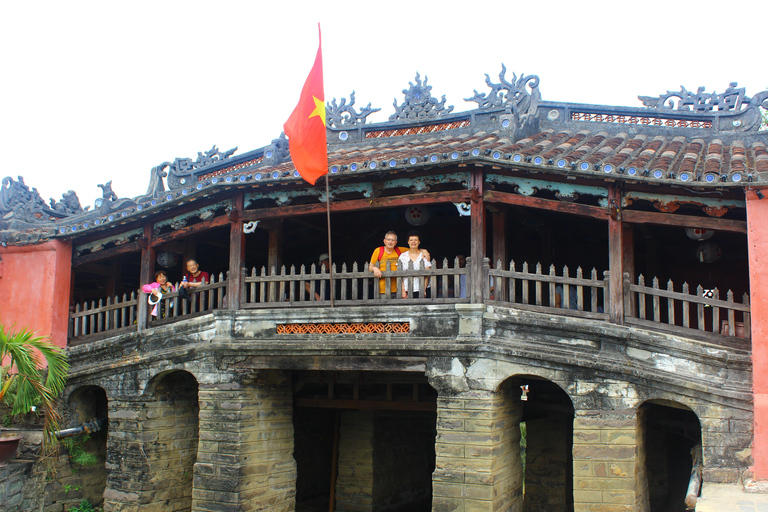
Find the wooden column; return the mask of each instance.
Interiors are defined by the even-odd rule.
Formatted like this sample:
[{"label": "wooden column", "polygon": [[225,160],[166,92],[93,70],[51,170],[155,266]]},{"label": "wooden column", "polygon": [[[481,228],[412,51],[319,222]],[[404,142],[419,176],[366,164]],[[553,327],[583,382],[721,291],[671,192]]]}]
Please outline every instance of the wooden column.
[{"label": "wooden column", "polygon": [[506,243],[506,208],[502,205],[500,205],[492,211],[493,246],[493,256],[492,265],[495,269],[499,259],[502,263],[502,268],[507,268],[509,263],[508,261]]},{"label": "wooden column", "polygon": [[483,280],[483,261],[485,257],[486,240],[485,207],[483,196],[484,192],[484,169],[477,167],[471,170],[470,196],[471,204],[471,263],[468,269],[470,276],[468,292],[472,303],[481,303],[483,299],[483,287],[488,285]]},{"label": "wooden column", "polygon": [[622,201],[621,192],[615,184],[610,184],[608,188],[609,212],[608,224],[609,236],[609,269],[610,273],[608,305],[609,320],[614,323],[623,324],[624,318],[623,291],[624,256],[623,258],[625,232],[621,217],[621,207]]},{"label": "wooden column", "polygon": [[[627,223],[623,223],[623,240],[622,257],[623,273],[629,275],[629,280],[632,284],[636,282],[635,258],[634,235],[634,225]],[[627,305],[630,311],[635,312],[635,303],[633,295],[629,295],[629,304]]]},{"label": "wooden column", "polygon": [[283,226],[283,219],[276,219],[275,221],[266,226],[269,231],[268,264],[268,272],[271,272],[272,267],[275,267],[278,272],[281,262],[281,250]]},{"label": "wooden column", "polygon": [[240,308],[241,293],[243,288],[241,269],[245,261],[245,236],[243,228],[242,212],[244,208],[244,192],[238,191],[233,198],[233,210],[229,213],[230,225],[229,273],[227,287],[227,292],[228,308],[236,310]]},{"label": "wooden column", "polygon": [[[153,226],[152,222],[146,221],[144,227],[144,233],[143,237],[140,241],[141,251],[140,286],[153,282],[153,278],[155,255],[155,250],[152,246]],[[145,330],[148,324],[148,304],[145,296],[139,289],[138,294],[139,294],[137,315],[137,329],[139,332]]]}]

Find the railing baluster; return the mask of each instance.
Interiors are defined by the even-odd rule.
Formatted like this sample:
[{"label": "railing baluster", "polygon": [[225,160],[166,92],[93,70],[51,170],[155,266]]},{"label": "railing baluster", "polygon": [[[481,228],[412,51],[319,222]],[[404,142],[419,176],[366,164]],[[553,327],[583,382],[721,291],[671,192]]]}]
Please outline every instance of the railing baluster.
[{"label": "railing baluster", "polygon": [[[671,297],[667,299],[668,319],[668,325],[675,325],[675,313],[674,306],[675,302],[674,298]],[[671,279],[667,282],[667,291],[674,292],[674,285]]]},{"label": "railing baluster", "polygon": [[[217,293],[217,302],[216,306],[219,310],[224,307],[223,304],[225,293],[227,286],[219,286]],[[219,273],[219,282],[228,285],[228,279],[225,280],[223,273]]]},{"label": "railing baluster", "polygon": [[[660,298],[658,294],[654,294],[653,297],[654,321],[660,324],[660,310],[661,312]],[[655,290],[660,290],[660,283],[657,277],[654,277],[652,284]]]},{"label": "railing baluster", "polygon": [[[527,275],[522,278],[522,304],[529,304],[529,279]],[[528,274],[528,263],[524,261],[522,271],[523,274]]]},{"label": "railing baluster", "polygon": [[[584,309],[583,289],[583,285],[576,285],[577,311],[583,311]],[[576,279],[583,279],[583,272],[580,266],[577,268]]]},{"label": "railing baluster", "polygon": [[[510,277],[509,282],[509,297],[510,302],[515,303],[516,301],[516,280],[514,277]],[[515,273],[515,264],[514,260],[510,260],[510,271]]]},{"label": "railing baluster", "polygon": [[[257,272],[255,266],[251,269],[251,278],[252,280],[250,284],[250,294],[248,302],[251,303],[255,303],[259,302],[257,299],[257,282],[256,284]],[[261,282],[259,286],[261,289]]]},{"label": "railing baluster", "polygon": [[[92,334],[96,332],[96,314],[92,312],[89,316],[90,320],[90,328],[88,334]],[[91,308],[89,309],[93,310],[96,309],[96,302],[92,300],[91,304]]]},{"label": "railing baluster", "polygon": [[[286,293],[285,286],[286,284],[284,279],[280,279],[278,283],[278,301],[281,302],[285,301]],[[285,264],[281,266],[279,277],[284,278],[286,275],[286,269]]]},{"label": "railing baluster", "polygon": [[133,323],[136,318],[137,304],[138,300],[137,297],[136,292],[131,292],[130,298],[131,302],[129,309],[129,324],[133,326]]},{"label": "railing baluster", "polygon": [[[735,321],[735,310],[729,307],[727,310],[728,314],[728,330],[730,336],[735,336],[735,328],[736,330]],[[727,292],[727,302],[732,303],[734,302],[733,292],[729,289]]]},{"label": "railing baluster", "polygon": [[[713,319],[712,332],[719,334],[721,330],[720,315],[720,306],[712,306],[713,314]],[[719,300],[719,289],[714,287],[713,292],[713,299],[717,301]]]},{"label": "railing baluster", "polygon": [[535,282],[535,303],[538,307],[542,305],[542,283],[541,279],[542,273],[542,266],[539,261],[536,265],[536,274],[537,278]]},{"label": "railing baluster", "polygon": [[[571,303],[570,305],[571,300],[570,293],[570,284],[567,282],[563,282],[563,291],[561,301],[561,307],[565,309],[571,309]],[[569,278],[569,269],[567,265],[563,269],[563,277]]]},{"label": "railing baluster", "polygon": [[[750,315],[749,311],[743,312],[744,335],[745,339],[750,340],[751,338],[751,322]],[[742,302],[747,308],[750,305],[749,296],[747,293],[744,293],[742,300]]]},{"label": "railing baluster", "polygon": [[[638,314],[638,318],[642,319],[646,319],[646,294],[643,292],[638,292],[637,294]],[[638,275],[638,285],[645,287],[645,279],[643,274]]]},{"label": "railing baluster", "polygon": [[[362,264],[364,271],[364,276],[362,280],[362,290],[363,300],[369,300],[369,290],[371,290],[374,297],[378,290],[373,290],[368,286],[371,282],[370,278],[368,277],[373,275],[370,270],[368,262],[363,262]],[[373,285],[376,286],[375,280]]]},{"label": "railing baluster", "polygon": [[80,313],[80,306],[77,302],[75,305],[75,315],[73,323],[73,336],[76,337],[80,336],[81,332],[81,328],[80,323],[81,318],[76,314]]},{"label": "railing baluster", "polygon": [[[556,284],[554,280],[549,280],[550,303],[550,307],[557,307],[556,297],[557,295],[556,288]],[[549,268],[549,274],[550,278],[556,277],[556,267],[552,264]]]},{"label": "railing baluster", "polygon": [[[704,304],[700,302],[697,302],[697,326],[698,330],[704,331],[706,326],[705,323],[705,317]],[[696,291],[697,293],[697,297],[703,297],[703,287],[699,284]]]},{"label": "railing baluster", "polygon": [[[590,287],[591,311],[594,312],[598,312],[598,288],[594,286]],[[592,282],[597,281],[597,270],[593,267],[591,271],[591,277]]]},{"label": "railing baluster", "polygon": [[[683,299],[681,302],[683,317],[683,327],[690,328],[690,301]],[[682,288],[682,293],[685,297],[690,294],[689,290],[689,286],[687,282],[684,282]]]},{"label": "railing baluster", "polygon": [[[358,279],[355,277],[351,277],[351,295],[350,300],[357,300],[360,298],[359,294],[358,283]],[[358,266],[357,262],[353,262],[352,270],[352,274],[355,275],[359,273]]]}]

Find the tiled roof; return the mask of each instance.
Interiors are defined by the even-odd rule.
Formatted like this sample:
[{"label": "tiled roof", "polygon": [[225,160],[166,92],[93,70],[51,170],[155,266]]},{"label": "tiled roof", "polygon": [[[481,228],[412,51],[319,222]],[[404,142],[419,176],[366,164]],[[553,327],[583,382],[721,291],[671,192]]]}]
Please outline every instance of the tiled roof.
[{"label": "tiled roof", "polygon": [[[767,181],[768,174],[768,150],[765,142],[733,141],[727,145],[720,139],[705,140],[700,138],[654,136],[622,132],[611,135],[604,131],[592,132],[588,131],[546,130],[514,142],[500,133],[475,132],[471,134],[433,133],[418,139],[366,139],[357,145],[338,145],[329,147],[329,167],[343,175],[359,174],[374,171],[410,169],[455,164],[487,164],[503,167],[532,167],[558,173],[585,173],[592,176],[597,172],[615,179],[683,182],[705,186],[739,185],[743,181]],[[258,169],[263,176],[276,171],[280,176],[293,174],[294,168],[290,161],[276,166]]]}]

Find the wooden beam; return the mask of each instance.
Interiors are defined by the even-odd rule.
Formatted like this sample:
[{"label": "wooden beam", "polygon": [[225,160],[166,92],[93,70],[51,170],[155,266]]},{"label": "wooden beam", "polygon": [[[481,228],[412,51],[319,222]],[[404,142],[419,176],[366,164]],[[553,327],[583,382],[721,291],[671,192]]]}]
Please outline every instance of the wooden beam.
[{"label": "wooden beam", "polygon": [[[395,207],[452,202],[467,202],[470,197],[469,191],[465,190],[455,191],[417,194],[402,196],[376,197],[377,198],[332,202],[330,208],[332,212],[354,211],[373,208],[391,208]],[[243,221],[249,221],[270,218],[320,214],[325,214],[326,207],[324,203],[315,204],[273,207],[243,211]]]},{"label": "wooden beam", "polygon": [[[426,370],[426,357],[386,356],[340,356],[246,356],[237,362],[228,365],[228,369],[245,370],[258,370],[265,369],[288,370],[352,371],[372,371],[410,373],[417,373],[421,378]],[[285,336],[286,341],[293,337]]]},{"label": "wooden beam", "polygon": [[134,241],[123,245],[113,247],[81,256],[73,258],[72,262],[72,266],[75,267],[99,261],[116,257],[116,256],[133,252],[138,252],[141,248],[138,241]]},{"label": "wooden beam", "polygon": [[747,222],[743,221],[710,217],[698,217],[675,214],[656,212],[649,212],[630,210],[624,210],[622,213],[623,221],[634,224],[650,224],[681,227],[702,228],[717,231],[726,231],[747,234]]},{"label": "wooden beam", "polygon": [[[659,212],[649,212],[633,210],[622,210],[622,219],[623,223],[638,224],[648,224],[685,227],[696,227],[718,231],[727,231],[747,234],[747,225],[745,221],[708,217],[691,216]],[[492,191],[486,191],[484,195],[486,202],[508,204],[594,218],[600,220],[606,220],[608,215],[607,209],[599,207],[519,195],[506,192]]]},{"label": "wooden beam", "polygon": [[494,191],[489,190],[484,192],[484,198],[487,203],[497,203],[514,205],[576,215],[593,218],[600,220],[606,220],[607,216],[607,210],[600,207],[560,201],[520,195],[506,192]]},{"label": "wooden beam", "polygon": [[193,225],[184,227],[176,230],[156,237],[151,241],[151,245],[153,248],[171,241],[188,237],[194,234],[217,227],[228,225],[230,221],[226,214],[203,221],[199,222]]},{"label": "wooden beam", "polygon": [[436,411],[436,402],[387,401],[341,399],[313,398],[294,398],[294,406],[299,407],[327,408],[334,409],[357,410],[377,410],[400,411],[417,411],[432,412]]}]

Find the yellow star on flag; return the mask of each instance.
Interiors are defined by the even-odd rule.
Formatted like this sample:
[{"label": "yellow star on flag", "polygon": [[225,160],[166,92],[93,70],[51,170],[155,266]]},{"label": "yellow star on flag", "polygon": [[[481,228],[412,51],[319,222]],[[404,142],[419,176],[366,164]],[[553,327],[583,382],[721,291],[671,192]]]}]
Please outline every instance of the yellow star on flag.
[{"label": "yellow star on flag", "polygon": [[315,108],[308,118],[309,120],[314,116],[319,116],[324,126],[326,126],[326,120],[325,105],[323,101],[312,95],[312,98],[315,104]]}]

